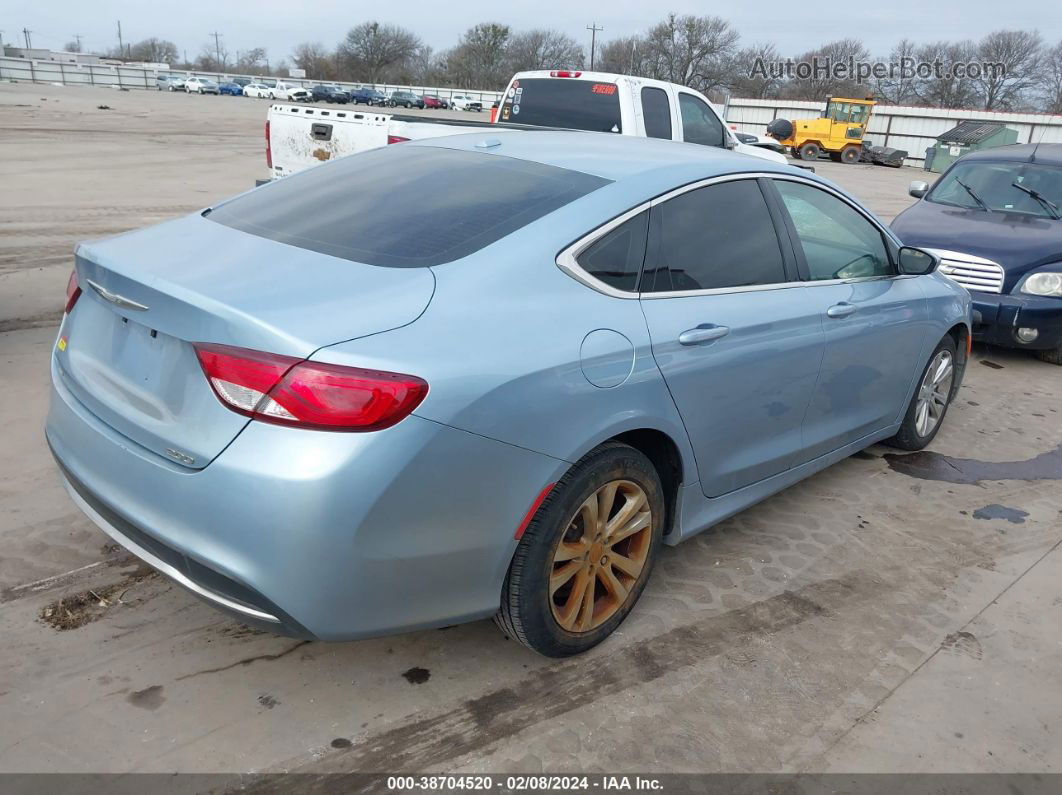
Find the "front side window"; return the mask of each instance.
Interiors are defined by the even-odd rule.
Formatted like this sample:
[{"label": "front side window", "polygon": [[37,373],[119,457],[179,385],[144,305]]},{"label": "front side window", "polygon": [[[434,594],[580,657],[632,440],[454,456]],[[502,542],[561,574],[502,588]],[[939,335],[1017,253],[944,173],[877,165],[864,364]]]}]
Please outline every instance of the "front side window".
[{"label": "front side window", "polygon": [[702,100],[691,94],[680,92],[679,97],[679,102],[683,131],[683,140],[687,142],[710,146],[722,147],[725,143],[725,135],[722,123],[712,109]]},{"label": "front side window", "polygon": [[699,188],[680,195],[653,208],[652,236],[641,289],[645,292],[698,290],[776,284],[787,281],[781,249],[765,199],[755,179],[743,179]]},{"label": "front side window", "polygon": [[648,86],[641,89],[641,97],[643,120],[645,131],[647,137],[672,140],[672,126],[670,104],[667,93],[662,89]]},{"label": "front side window", "polygon": [[607,179],[567,169],[507,157],[428,146],[391,146],[345,157],[288,177],[224,202],[206,215],[209,220],[267,239],[353,261],[388,267],[423,267],[437,265],[466,257],[609,182]]},{"label": "front side window", "polygon": [[644,258],[649,219],[649,214],[647,210],[624,222],[600,238],[578,255],[577,262],[584,271],[613,288],[629,292],[635,291]]},{"label": "front side window", "polygon": [[893,271],[882,234],[868,219],[845,202],[821,189],[806,184],[776,179],[775,183],[794,226],[812,281],[893,275]]}]

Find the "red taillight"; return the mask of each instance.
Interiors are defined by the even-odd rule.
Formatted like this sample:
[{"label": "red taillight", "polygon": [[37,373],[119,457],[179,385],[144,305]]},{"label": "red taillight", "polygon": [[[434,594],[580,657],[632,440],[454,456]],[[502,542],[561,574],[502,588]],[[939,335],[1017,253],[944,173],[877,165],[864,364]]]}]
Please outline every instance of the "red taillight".
[{"label": "red taillight", "polygon": [[80,296],[82,291],[78,283],[76,269],[70,275],[66,289],[66,302],[64,312],[69,313],[72,309]]},{"label": "red taillight", "polygon": [[267,164],[268,168],[272,169],[273,165],[272,161],[270,137],[270,123],[267,119],[265,123],[265,139],[266,143],[265,152]]},{"label": "red taillight", "polygon": [[387,135],[387,144],[395,144],[411,140],[407,137],[392,135]]},{"label": "red taillight", "polygon": [[195,348],[201,365],[218,398],[230,409],[258,420],[277,424],[336,431],[375,431],[392,426],[410,414],[428,392],[428,384],[415,376],[314,362],[241,348],[211,344],[197,344]]},{"label": "red taillight", "polygon": [[556,70],[550,72],[550,77],[571,78],[579,78],[583,72],[580,71]]}]

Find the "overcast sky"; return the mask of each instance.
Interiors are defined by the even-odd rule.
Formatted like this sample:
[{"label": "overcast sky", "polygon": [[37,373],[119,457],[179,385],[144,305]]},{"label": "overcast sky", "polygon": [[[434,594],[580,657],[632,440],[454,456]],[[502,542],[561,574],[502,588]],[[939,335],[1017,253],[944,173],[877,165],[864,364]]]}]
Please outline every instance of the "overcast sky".
[{"label": "overcast sky", "polygon": [[153,36],[170,39],[192,59],[212,38],[208,35],[217,29],[230,53],[258,46],[266,47],[271,61],[288,58],[295,43],[318,40],[331,48],[353,24],[372,19],[406,26],[439,51],[454,45],[465,28],[482,21],[498,21],[520,29],[547,27],[559,29],[590,45],[586,26],[595,21],[604,28],[603,39],[634,34],[657,22],[669,9],[681,14],[718,15],[730,21],[742,35],[742,44],[773,40],[783,54],[796,54],[833,39],[858,35],[875,54],[886,54],[893,43],[906,35],[917,42],[944,39],[978,38],[998,27],[1036,29],[1052,44],[1062,38],[1062,3],[1057,0],[1028,0],[1003,6],[991,0],[966,0],[961,3],[930,3],[925,0],[896,0],[847,6],[826,3],[816,16],[816,6],[776,0],[756,0],[714,4],[684,0],[659,3],[623,3],[612,0],[537,0],[516,5],[484,0],[453,0],[449,2],[410,0],[388,3],[364,3],[336,0],[314,0],[304,4],[291,0],[172,0],[168,3],[121,0],[40,0],[21,4],[10,0],[0,22],[4,42],[22,45],[22,27],[30,28],[33,46],[57,49],[80,33],[86,51],[104,50],[117,44],[117,22],[120,18],[126,43]]}]

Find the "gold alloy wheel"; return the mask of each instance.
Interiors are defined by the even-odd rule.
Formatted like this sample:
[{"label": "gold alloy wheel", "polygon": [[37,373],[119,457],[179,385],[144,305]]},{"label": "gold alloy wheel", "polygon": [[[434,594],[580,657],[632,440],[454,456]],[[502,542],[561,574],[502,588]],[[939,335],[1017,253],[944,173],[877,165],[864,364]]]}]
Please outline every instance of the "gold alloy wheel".
[{"label": "gold alloy wheel", "polygon": [[582,504],[570,520],[554,551],[549,588],[550,603],[554,619],[566,631],[577,633],[590,631],[600,626],[622,608],[643,572],[651,545],[654,521],[646,492],[637,484],[627,480],[614,480],[601,487]]}]

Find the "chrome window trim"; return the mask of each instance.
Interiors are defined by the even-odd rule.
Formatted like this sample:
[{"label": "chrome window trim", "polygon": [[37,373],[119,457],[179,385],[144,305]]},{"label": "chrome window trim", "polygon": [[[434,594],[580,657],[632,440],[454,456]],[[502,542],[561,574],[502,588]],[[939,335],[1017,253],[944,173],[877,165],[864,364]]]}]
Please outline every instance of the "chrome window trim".
[{"label": "chrome window trim", "polygon": [[608,296],[628,300],[671,298],[776,290],[804,286],[845,284],[888,279],[907,278],[906,274],[898,274],[825,280],[798,280],[771,284],[661,292],[632,292],[619,290],[589,274],[577,263],[577,256],[618,226],[640,213],[686,193],[716,184],[747,179],[779,179],[806,184],[828,193],[855,210],[882,234],[899,246],[901,242],[874,217],[843,194],[829,186],[797,174],[774,172],[742,172],[711,177],[681,186],[640,204],[591,231],[559,253],[555,262],[562,271],[591,289]]}]

